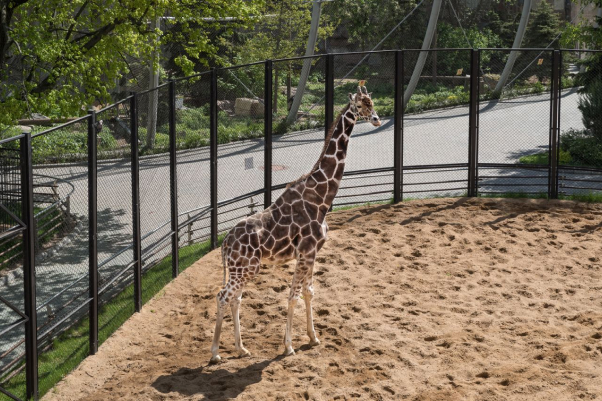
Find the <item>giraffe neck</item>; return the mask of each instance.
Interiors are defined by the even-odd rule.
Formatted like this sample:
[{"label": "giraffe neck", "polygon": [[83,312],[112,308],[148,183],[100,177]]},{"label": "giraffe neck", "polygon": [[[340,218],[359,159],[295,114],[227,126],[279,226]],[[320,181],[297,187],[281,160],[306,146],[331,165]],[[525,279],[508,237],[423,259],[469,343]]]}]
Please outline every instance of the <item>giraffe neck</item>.
[{"label": "giraffe neck", "polygon": [[316,169],[310,175],[307,179],[315,181],[318,185],[316,189],[321,197],[323,197],[323,203],[329,206],[331,205],[338,190],[344,171],[348,142],[352,131],[356,122],[357,114],[352,111],[350,107],[347,107],[336,122],[329,141],[325,145],[324,151]]}]

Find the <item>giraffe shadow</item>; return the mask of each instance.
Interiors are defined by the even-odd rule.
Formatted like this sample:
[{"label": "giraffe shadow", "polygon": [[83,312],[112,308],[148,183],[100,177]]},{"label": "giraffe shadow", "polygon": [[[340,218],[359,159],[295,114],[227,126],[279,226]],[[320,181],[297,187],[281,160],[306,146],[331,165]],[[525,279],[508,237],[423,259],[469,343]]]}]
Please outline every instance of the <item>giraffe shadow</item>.
[{"label": "giraffe shadow", "polygon": [[159,392],[165,394],[176,392],[182,395],[189,396],[201,394],[210,400],[234,399],[243,392],[247,387],[253,384],[258,383],[262,380],[263,372],[271,363],[278,361],[284,358],[283,354],[277,357],[252,364],[234,372],[224,369],[220,369],[209,371],[207,370],[208,366],[202,366],[194,369],[188,368],[181,368],[176,372],[171,374],[159,376],[151,385]]}]

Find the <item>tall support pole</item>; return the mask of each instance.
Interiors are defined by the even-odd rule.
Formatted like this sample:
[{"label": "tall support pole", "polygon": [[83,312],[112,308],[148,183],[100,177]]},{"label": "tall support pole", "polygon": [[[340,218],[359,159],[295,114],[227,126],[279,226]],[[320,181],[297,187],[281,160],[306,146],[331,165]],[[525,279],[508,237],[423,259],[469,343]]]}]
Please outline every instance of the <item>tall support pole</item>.
[{"label": "tall support pole", "polygon": [[136,312],[140,312],[142,304],[142,298],[141,283],[142,279],[141,234],[140,211],[140,192],[139,149],[138,126],[138,100],[137,95],[134,91],[131,96],[130,101],[130,120],[131,142],[131,165],[132,203],[133,251],[134,267],[134,303]]},{"label": "tall support pole", "polygon": [[394,183],[393,200],[395,204],[402,200],[401,188],[402,176],[402,155],[403,151],[402,147],[403,115],[403,78],[402,74],[403,64],[403,51],[399,50],[395,52],[395,66],[394,89]]},{"label": "tall support pole", "polygon": [[[304,60],[302,69],[294,99],[290,110],[286,120],[287,125],[291,124],[297,119],[297,113],[299,109],[311,67],[312,58],[306,58]],[[313,0],[312,16],[309,35],[306,48],[305,56],[313,56],[316,43],[320,17],[322,0]]]},{"label": "tall support pole", "polygon": [[334,55],[328,53],[325,57],[325,137],[328,136],[328,133],[334,121]]},{"label": "tall support pole", "polygon": [[551,117],[549,149],[549,184],[548,195],[550,199],[558,199],[558,150],[559,128],[560,104],[560,77],[561,59],[559,50],[554,50],[552,57],[552,77],[551,100],[552,104],[551,111]]},{"label": "tall support pole", "polygon": [[178,218],[178,204],[177,181],[177,170],[176,115],[176,106],[175,81],[171,80],[168,85],[169,95],[169,140],[170,162],[170,187],[171,219],[171,233],[172,277],[177,278],[179,271],[179,241]]},{"label": "tall support pole", "polygon": [[434,37],[438,18],[443,0],[433,0],[433,3],[429,20],[426,32],[421,49],[422,50],[419,54],[415,67],[404,95],[404,107],[406,106],[415,90],[426,61],[433,38]]},{"label": "tall support pole", "polygon": [[[512,48],[517,49],[521,47],[522,41],[525,33],[529,18],[532,4],[532,0],[523,0],[523,10]],[[519,53],[518,51],[511,51],[503,71],[497,84],[492,94],[493,97],[499,98],[512,70]]]},{"label": "tall support pole", "polygon": [[[148,114],[147,123],[146,148],[153,148],[155,142],[157,123],[158,101],[158,91],[154,88],[157,88],[159,83],[159,72],[158,68],[159,64],[159,50],[158,52],[159,45],[158,40],[153,39],[153,50],[151,53],[151,62],[149,74],[149,87],[150,91],[148,94]],[[150,28],[153,32],[161,26],[160,18],[156,17],[151,20],[151,24]]]},{"label": "tall support pole", "polygon": [[88,206],[89,230],[89,297],[91,300],[89,306],[89,351],[90,355],[94,355],[98,349],[98,281],[97,238],[97,151],[96,122],[96,114],[94,110],[90,110],[88,121]]},{"label": "tall support pole", "polygon": [[214,67],[211,71],[210,96],[210,203],[211,207],[210,222],[211,237],[210,240],[211,249],[217,248],[218,240],[218,194],[217,165],[217,121],[218,117],[217,104],[217,71]]},{"label": "tall support pole", "polygon": [[273,64],[272,60],[268,60],[265,62],[264,87],[264,209],[270,206],[272,202],[272,123],[273,111],[272,106],[273,86],[272,88],[273,78]]},{"label": "tall support pole", "polygon": [[470,55],[470,84],[469,107],[469,139],[468,170],[468,197],[475,197],[477,192],[477,141],[478,123],[479,101],[479,50],[472,49]]},{"label": "tall support pole", "polygon": [[21,194],[22,218],[26,226],[23,237],[24,312],[28,319],[25,325],[26,387],[26,399],[38,399],[38,369],[37,336],[36,291],[34,243],[35,245],[35,228],[33,202],[33,177],[32,154],[31,134],[27,133],[20,141],[21,171]]}]

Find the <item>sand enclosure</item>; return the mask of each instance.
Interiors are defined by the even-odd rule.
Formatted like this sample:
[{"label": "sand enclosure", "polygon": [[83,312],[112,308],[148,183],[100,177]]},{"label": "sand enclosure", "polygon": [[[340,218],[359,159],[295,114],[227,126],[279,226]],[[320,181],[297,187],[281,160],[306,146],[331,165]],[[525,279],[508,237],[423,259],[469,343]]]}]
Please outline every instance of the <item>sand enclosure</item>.
[{"label": "sand enclosure", "polygon": [[48,400],[209,400],[228,399],[251,400],[465,400],[547,400],[600,399],[602,390],[602,205],[564,201],[475,199],[462,198],[416,201],[330,213],[330,238],[316,261],[315,323],[322,345],[310,348],[305,331],[304,302],[297,303],[293,342],[297,355],[282,358],[288,291],[294,267],[263,267],[255,282],[246,288],[240,312],[244,343],[253,355],[248,358],[235,358],[231,318],[226,319],[222,336],[222,364],[208,365],[216,306],[215,297],[223,279],[219,249],[195,263],[104,343],[96,356],[90,357],[43,399]]}]

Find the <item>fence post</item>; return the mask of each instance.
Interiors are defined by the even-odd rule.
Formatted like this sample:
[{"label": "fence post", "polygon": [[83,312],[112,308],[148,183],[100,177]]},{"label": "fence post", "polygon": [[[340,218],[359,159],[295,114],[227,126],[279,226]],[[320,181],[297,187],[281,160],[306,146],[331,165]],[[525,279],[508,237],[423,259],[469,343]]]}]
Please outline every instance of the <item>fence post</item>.
[{"label": "fence post", "polygon": [[476,49],[471,49],[470,64],[470,80],[469,115],[469,144],[468,167],[468,197],[474,197],[477,195],[477,144],[478,120],[479,96],[479,56],[480,50]]},{"label": "fence post", "polygon": [[272,60],[268,60],[265,62],[264,91],[264,209],[270,206],[272,202],[272,121],[273,113],[272,106],[272,94],[273,89],[272,85],[273,79],[273,64]]},{"label": "fence post", "polygon": [[552,110],[550,132],[549,159],[549,184],[548,195],[550,199],[558,199],[558,151],[559,129],[560,107],[560,73],[561,65],[560,50],[554,50],[552,54],[552,83],[551,92]]},{"label": "fence post", "polygon": [[211,232],[210,237],[210,245],[211,249],[217,248],[218,226],[218,194],[217,165],[217,136],[218,132],[217,125],[218,114],[217,109],[217,69],[212,67],[211,74],[210,97],[210,204],[211,208],[210,221]]},{"label": "fence post", "polygon": [[401,184],[402,186],[402,173],[403,143],[402,139],[403,125],[403,51],[397,50],[395,53],[395,66],[394,89],[394,184],[393,199],[394,203],[402,202]]},{"label": "fence post", "polygon": [[138,126],[138,102],[137,93],[131,93],[130,104],[131,155],[132,212],[133,234],[133,257],[135,262],[134,266],[134,297],[135,311],[140,312],[142,304],[142,292],[141,288],[142,284],[141,269],[142,271],[141,248],[140,204],[140,190],[139,149]]},{"label": "fence post", "polygon": [[28,319],[25,325],[26,380],[26,399],[38,399],[38,370],[37,337],[36,292],[35,267],[35,253],[34,249],[35,233],[33,201],[33,174],[32,157],[31,134],[27,133],[20,139],[21,173],[21,194],[22,218],[26,226],[23,236],[23,257],[24,295],[24,312]]},{"label": "fence post", "polygon": [[96,123],[96,114],[94,110],[89,110],[88,125],[88,206],[89,230],[89,298],[91,299],[89,307],[89,351],[90,355],[94,355],[98,349],[98,271],[97,248],[97,154]]},{"label": "fence post", "polygon": [[171,229],[172,233],[171,237],[172,249],[172,278],[177,278],[179,271],[179,238],[178,205],[177,180],[176,125],[176,104],[175,81],[171,80],[168,85],[169,105],[169,132],[170,136],[169,140],[170,160],[170,183],[171,217]]},{"label": "fence post", "polygon": [[327,136],[330,129],[333,123],[334,119],[334,55],[330,54],[327,54],[325,60],[325,136]]}]

